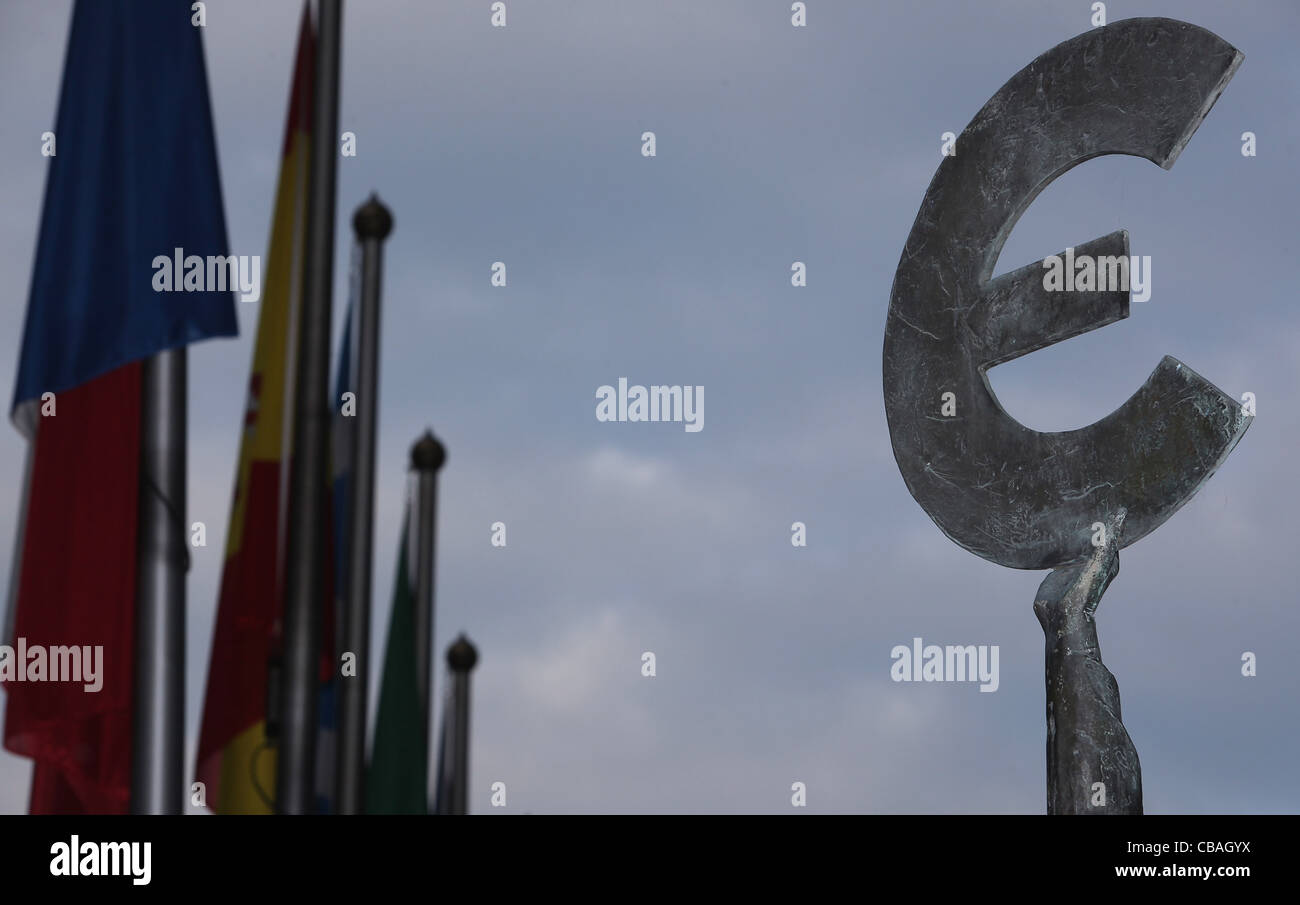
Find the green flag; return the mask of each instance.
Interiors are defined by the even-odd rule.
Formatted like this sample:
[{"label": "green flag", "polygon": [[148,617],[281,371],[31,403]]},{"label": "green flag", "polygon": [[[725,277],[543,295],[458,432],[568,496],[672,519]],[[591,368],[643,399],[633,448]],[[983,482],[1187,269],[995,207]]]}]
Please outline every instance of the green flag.
[{"label": "green flag", "polygon": [[408,552],[409,508],[400,544],[382,681],[366,789],[368,814],[427,814],[427,740],[423,735],[423,717],[418,686],[415,643],[414,594],[415,581]]}]

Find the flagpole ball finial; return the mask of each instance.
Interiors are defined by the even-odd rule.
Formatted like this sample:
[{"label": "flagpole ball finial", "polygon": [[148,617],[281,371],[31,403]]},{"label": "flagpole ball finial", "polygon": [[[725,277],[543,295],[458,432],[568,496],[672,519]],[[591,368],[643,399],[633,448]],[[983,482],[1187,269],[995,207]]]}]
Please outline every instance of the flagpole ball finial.
[{"label": "flagpole ball finial", "polygon": [[437,471],[443,466],[446,460],[446,450],[430,431],[426,430],[422,437],[411,447],[411,469],[418,471]]},{"label": "flagpole ball finial", "polygon": [[452,671],[460,673],[468,673],[476,665],[478,657],[477,650],[463,633],[448,647],[447,656],[447,661]]},{"label": "flagpole ball finial", "polygon": [[354,214],[353,221],[354,230],[360,240],[374,239],[385,240],[391,232],[393,225],[393,218],[390,211],[378,198],[376,194],[372,193],[369,199],[357,208]]}]

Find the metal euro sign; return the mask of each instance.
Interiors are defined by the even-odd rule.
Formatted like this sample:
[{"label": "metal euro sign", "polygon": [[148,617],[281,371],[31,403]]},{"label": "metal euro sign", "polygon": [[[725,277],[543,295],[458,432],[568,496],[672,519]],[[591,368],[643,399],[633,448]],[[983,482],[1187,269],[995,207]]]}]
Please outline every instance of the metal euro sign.
[{"label": "metal euro sign", "polygon": [[[1090,426],[1066,432],[1038,432],[1024,427],[1003,410],[987,382],[986,371],[998,364],[1128,316],[1128,291],[1045,292],[1041,261],[990,280],[1005,239],[1034,198],[1058,176],[1083,161],[1105,154],[1139,155],[1169,169],[1244,58],[1237,50],[1207,30],[1170,19],[1140,17],[1097,28],[1054,47],[1011,78],[978,113],[956,142],[956,155],[944,158],[923,200],[896,273],[887,321],[883,360],[885,404],[894,454],[910,492],[945,533],[959,545],[991,561],[1018,569],[1053,568],[1084,559],[1092,552],[1092,526],[1127,508],[1123,545],[1133,543],[1163,523],[1197,491],[1233,449],[1250,421],[1236,401],[1172,357],[1165,357],[1141,388],[1116,411]],[[1076,247],[1076,255],[1129,255],[1127,233],[1120,231]],[[943,417],[940,399],[950,391],[956,398],[956,417]]]}]

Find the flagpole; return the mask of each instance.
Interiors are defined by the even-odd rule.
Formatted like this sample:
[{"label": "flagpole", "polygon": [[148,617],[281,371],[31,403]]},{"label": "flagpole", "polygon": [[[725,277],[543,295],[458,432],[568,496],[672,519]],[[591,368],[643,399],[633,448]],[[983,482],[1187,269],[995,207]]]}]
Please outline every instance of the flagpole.
[{"label": "flagpole", "polygon": [[342,0],[319,0],[315,87],[313,102],[304,287],[299,332],[293,450],[290,485],[284,616],[284,650],[279,749],[277,759],[276,812],[288,814],[307,814],[313,806],[317,696],[327,515],[329,409],[328,394],[337,158],[337,139]]},{"label": "flagpole", "polygon": [[372,577],[372,553],[376,427],[379,392],[378,373],[383,242],[390,233],[394,222],[390,212],[373,193],[368,201],[356,210],[352,223],[362,250],[362,266],[356,383],[357,413],[356,440],[353,467],[348,584],[342,631],[342,650],[354,653],[359,667],[354,675],[340,679],[337,793],[336,813],[359,814],[364,812],[365,735],[368,694]]},{"label": "flagpole", "polygon": [[181,814],[183,797],[185,652],[184,641],[188,529],[186,525],[187,349],[183,346],[156,354],[142,363],[140,478],[137,546],[132,754],[130,809],[133,814]]},{"label": "flagpole", "polygon": [[447,660],[452,672],[454,717],[453,729],[450,802],[448,809],[449,815],[468,815],[470,691],[470,672],[476,664],[478,657],[476,649],[462,633],[447,650]]},{"label": "flagpole", "polygon": [[452,717],[452,695],[444,693],[442,720],[436,747],[437,759],[434,765],[434,797],[431,813],[438,815],[446,815],[450,802],[449,782],[449,772],[450,768],[447,735],[448,724]]},{"label": "flagpole", "polygon": [[35,444],[35,431],[33,430],[26,444],[24,460],[22,491],[18,511],[11,564],[8,593],[5,608],[3,628],[0,632],[0,644],[13,645],[17,603],[20,587],[24,545]]},{"label": "flagpole", "polygon": [[446,450],[431,432],[427,430],[411,448],[410,468],[416,475],[415,546],[417,558],[414,609],[414,622],[417,684],[422,722],[420,738],[424,740],[426,753],[424,774],[427,782],[429,764],[435,760],[429,755],[432,749],[430,739],[432,723],[434,624],[437,476],[446,459]]}]

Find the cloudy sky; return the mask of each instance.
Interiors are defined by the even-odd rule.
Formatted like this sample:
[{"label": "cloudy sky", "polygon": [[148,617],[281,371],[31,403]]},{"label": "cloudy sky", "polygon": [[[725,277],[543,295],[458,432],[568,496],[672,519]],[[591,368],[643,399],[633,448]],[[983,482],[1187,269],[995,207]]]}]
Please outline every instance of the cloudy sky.
[{"label": "cloudy sky", "polygon": [[[374,654],[384,642],[409,443],[430,425],[450,452],[441,480],[437,648],[465,629],[482,653],[474,681],[472,809],[477,812],[791,812],[791,783],[805,782],[809,812],[1043,812],[1045,800],[1043,638],[1031,605],[1042,574],[999,568],[953,545],[910,497],[893,460],[883,411],[880,350],[894,269],[949,130],[958,133],[1002,83],[1041,52],[1091,27],[1088,0],[882,3],[809,0],[808,27],[792,28],[787,0],[508,2],[508,27],[491,28],[488,0],[366,0],[345,7],[340,128],[357,133],[358,157],[340,160],[335,293],[345,288],[352,209],[376,189],[396,215],[386,259],[377,494]],[[1123,227],[1153,266],[1153,294],[1127,320],[996,368],[990,378],[1006,410],[1036,430],[1076,429],[1113,411],[1169,353],[1233,395],[1257,394],[1258,419],[1219,473],[1166,525],[1127,550],[1098,616],[1104,659],[1120,683],[1126,725],[1140,755],[1148,813],[1300,811],[1296,588],[1294,547],[1300,496],[1292,452],[1300,442],[1300,312],[1295,307],[1300,8],[1290,1],[1136,0],[1109,3],[1110,18],[1170,15],[1212,30],[1244,52],[1246,61],[1171,172],[1137,158],[1101,157],[1066,173],[1036,200],[1006,243],[998,273]],[[204,37],[232,253],[265,254],[298,15],[297,0],[214,0]],[[46,169],[38,137],[53,124],[71,6],[66,0],[8,0],[0,6],[0,279],[0,374],[15,374]],[[189,580],[187,746],[195,748],[257,305],[243,304],[239,339],[207,341],[191,350],[189,519],[206,521],[210,546],[197,551]],[[889,650],[917,636],[936,644],[998,644],[1001,687],[991,695],[970,684],[894,684]],[[596,421],[594,391],[622,376],[631,383],[705,386],[704,428]],[[12,545],[24,442],[8,427],[0,432],[0,549]],[[29,765],[0,754],[0,812],[26,811]],[[490,286],[491,262],[507,263],[508,287]],[[507,808],[490,807],[490,784],[507,783]],[[807,287],[790,286],[791,262],[807,263]],[[1258,677],[1240,676],[1242,652],[1258,655]],[[807,523],[807,548],[791,546],[791,522]],[[657,157],[640,155],[642,132],[657,133]],[[1241,155],[1242,132],[1257,133],[1258,157]],[[490,545],[494,521],[507,524],[507,547]],[[657,676],[641,677],[643,651],[656,653]]]}]

